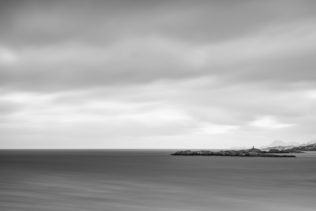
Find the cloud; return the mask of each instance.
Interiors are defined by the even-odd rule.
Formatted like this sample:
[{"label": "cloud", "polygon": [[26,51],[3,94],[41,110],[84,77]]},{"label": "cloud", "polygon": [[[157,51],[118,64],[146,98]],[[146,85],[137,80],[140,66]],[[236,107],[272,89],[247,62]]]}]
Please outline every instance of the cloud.
[{"label": "cloud", "polygon": [[[19,49],[19,63],[12,67],[3,68],[0,72],[2,76],[0,82],[3,86],[15,89],[43,90],[74,89],[88,88],[90,87],[128,84],[149,83],[161,80],[178,80],[205,77],[213,78],[228,83],[250,82],[267,80],[285,86],[292,83],[311,81],[315,76],[313,69],[315,65],[314,61],[316,33],[312,24],[295,24],[281,29],[267,30],[249,37],[220,43],[214,43],[199,45],[194,45],[164,37],[156,37],[130,38],[105,46],[101,45],[97,46],[80,43],[66,43],[42,47]],[[12,52],[6,56],[7,62],[17,61],[16,53]]]},{"label": "cloud", "polygon": [[0,114],[1,147],[101,147],[118,148],[141,147],[145,148],[158,147],[228,147],[240,145],[264,145],[276,139],[298,141],[316,136],[314,126],[316,117],[312,111],[316,104],[314,93],[316,89],[315,60],[316,50],[315,3],[311,1],[275,1],[271,2],[255,1],[221,2],[162,1],[152,2],[138,1],[98,1],[93,3],[77,2],[40,2],[36,1],[3,3],[0,8]]},{"label": "cloud", "polygon": [[0,46],[0,65],[5,65],[16,64],[14,63],[18,62],[18,57],[15,53],[8,49]]},{"label": "cloud", "polygon": [[207,123],[204,123],[206,124],[202,124],[197,130],[197,133],[206,134],[225,134],[231,131],[237,130],[239,127],[240,126],[232,125],[219,125]]},{"label": "cloud", "polygon": [[307,90],[305,94],[305,96],[309,99],[316,99],[316,90]]},{"label": "cloud", "polygon": [[266,116],[258,118],[250,123],[250,126],[252,126],[265,129],[280,129],[284,128],[291,127],[295,126],[295,124],[285,123],[283,123],[277,120],[275,117],[271,116]]}]

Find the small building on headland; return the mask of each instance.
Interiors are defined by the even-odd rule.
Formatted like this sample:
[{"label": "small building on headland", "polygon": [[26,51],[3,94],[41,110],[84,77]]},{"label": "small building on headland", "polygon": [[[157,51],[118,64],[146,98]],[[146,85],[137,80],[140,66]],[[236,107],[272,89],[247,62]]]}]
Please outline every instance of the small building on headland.
[{"label": "small building on headland", "polygon": [[248,152],[250,156],[257,156],[257,155],[262,153],[262,151],[261,150],[256,148],[253,146],[253,148],[249,149]]}]

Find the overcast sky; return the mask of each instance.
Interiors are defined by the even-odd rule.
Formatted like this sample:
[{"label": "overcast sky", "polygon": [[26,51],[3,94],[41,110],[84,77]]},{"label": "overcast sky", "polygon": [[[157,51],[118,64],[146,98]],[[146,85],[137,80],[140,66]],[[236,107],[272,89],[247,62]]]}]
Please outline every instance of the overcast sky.
[{"label": "overcast sky", "polygon": [[16,1],[0,1],[0,148],[218,148],[268,145],[275,140],[303,143],[316,139],[316,1],[292,0],[274,1],[238,1],[234,0],[194,1],[115,0],[111,1]]}]

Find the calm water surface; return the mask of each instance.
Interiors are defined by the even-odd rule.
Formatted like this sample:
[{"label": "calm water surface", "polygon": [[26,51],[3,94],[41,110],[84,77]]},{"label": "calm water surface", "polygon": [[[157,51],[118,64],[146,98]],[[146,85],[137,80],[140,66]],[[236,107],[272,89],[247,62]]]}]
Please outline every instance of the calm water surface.
[{"label": "calm water surface", "polygon": [[169,156],[170,151],[119,151],[0,151],[0,210],[7,211],[58,211],[79,211],[84,210],[99,211],[184,211],[188,210],[197,211],[201,210],[216,211],[225,210],[278,211],[316,211],[316,153],[299,154],[297,158],[263,158],[221,157],[179,157]]}]

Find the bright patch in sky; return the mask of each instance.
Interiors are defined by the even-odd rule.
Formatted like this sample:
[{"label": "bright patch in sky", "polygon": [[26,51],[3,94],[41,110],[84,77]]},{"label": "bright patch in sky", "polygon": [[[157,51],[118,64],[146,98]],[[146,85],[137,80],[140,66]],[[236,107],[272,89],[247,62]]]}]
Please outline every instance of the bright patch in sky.
[{"label": "bright patch in sky", "polygon": [[294,126],[296,124],[283,123],[276,119],[278,118],[271,116],[266,116],[258,118],[249,124],[252,126],[264,129],[280,129]]},{"label": "bright patch in sky", "polygon": [[16,63],[18,60],[18,56],[12,51],[8,49],[4,48],[0,46],[0,65],[2,64],[7,65]]}]

